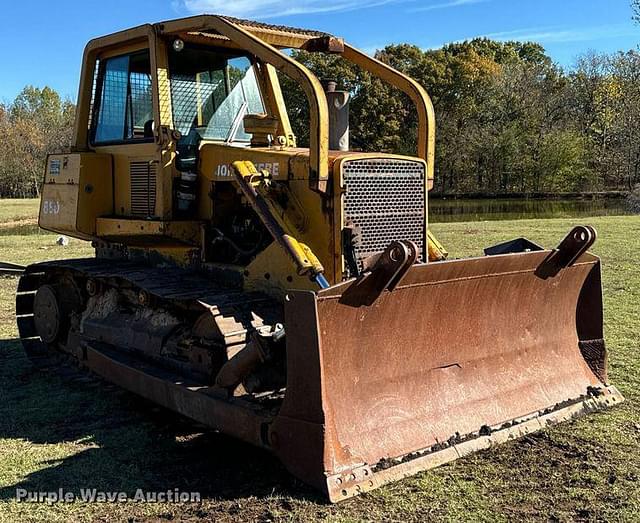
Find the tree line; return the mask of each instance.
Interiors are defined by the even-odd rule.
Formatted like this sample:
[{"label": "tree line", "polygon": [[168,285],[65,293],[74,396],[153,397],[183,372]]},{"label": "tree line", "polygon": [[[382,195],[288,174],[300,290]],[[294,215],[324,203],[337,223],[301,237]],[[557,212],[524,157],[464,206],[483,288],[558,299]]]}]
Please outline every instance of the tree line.
[{"label": "tree line", "polygon": [[[640,53],[635,50],[610,54],[587,53],[579,58],[571,69],[564,70],[554,63],[539,44],[476,39],[428,51],[409,44],[391,45],[375,53],[376,58],[410,75],[423,85],[432,98],[436,112],[436,193],[444,194],[483,192],[489,193],[574,192],[629,190],[640,183]],[[0,132],[4,139],[0,158],[0,197],[38,197],[46,153],[64,150],[71,142],[75,106],[50,88],[26,87],[12,102],[0,105]],[[294,51],[293,56],[312,70],[319,78],[337,80],[339,88],[351,92],[351,143],[353,149],[404,154],[415,153],[417,121],[413,105],[405,95],[337,56]],[[281,77],[292,124],[300,145],[308,145],[308,108],[305,96],[294,81]]]},{"label": "tree line", "polygon": [[[640,182],[640,53],[633,51],[610,54],[586,53],[567,72],[554,63],[539,44],[475,39],[470,41],[449,44],[438,50],[423,50],[410,44],[390,45],[375,53],[376,58],[411,76],[423,85],[432,98],[436,113],[436,169],[435,192],[442,194],[483,192],[487,193],[582,192],[630,189]],[[359,150],[409,154],[415,153],[417,123],[415,110],[408,97],[336,55],[331,56],[295,51],[293,56],[312,70],[319,78],[337,80],[339,87],[351,93],[351,145]],[[303,93],[288,78],[283,78],[292,124],[301,144],[308,142],[308,110]]]},{"label": "tree line", "polygon": [[41,89],[28,86],[9,104],[0,104],[0,136],[2,136],[2,149],[0,153],[0,198],[25,198],[38,196],[44,173],[46,155],[51,152],[61,151],[70,145],[75,111],[73,102],[62,100],[58,93],[48,87]]}]

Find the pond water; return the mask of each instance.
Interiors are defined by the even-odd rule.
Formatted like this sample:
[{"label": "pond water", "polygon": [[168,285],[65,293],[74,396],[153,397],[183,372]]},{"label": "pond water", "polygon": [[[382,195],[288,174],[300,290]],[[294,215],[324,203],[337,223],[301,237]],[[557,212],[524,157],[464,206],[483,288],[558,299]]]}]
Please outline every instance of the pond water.
[{"label": "pond water", "polygon": [[499,220],[508,220],[534,218],[562,218],[615,215],[623,215],[632,214],[624,198],[569,199],[445,199],[431,198],[429,202],[429,219],[431,223]]}]

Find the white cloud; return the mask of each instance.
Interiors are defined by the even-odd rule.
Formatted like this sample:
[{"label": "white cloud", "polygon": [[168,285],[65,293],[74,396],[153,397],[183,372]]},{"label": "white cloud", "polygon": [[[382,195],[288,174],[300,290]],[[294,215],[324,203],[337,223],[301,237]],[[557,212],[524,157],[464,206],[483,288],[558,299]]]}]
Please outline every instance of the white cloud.
[{"label": "white cloud", "polygon": [[569,29],[557,27],[545,27],[529,28],[484,34],[478,36],[489,38],[500,41],[507,41],[511,40],[522,41],[530,41],[548,43],[555,43],[578,42],[608,39],[612,38],[629,36],[640,35],[640,31],[632,26],[621,24],[616,25],[596,26],[584,28]]},{"label": "white cloud", "polygon": [[[288,0],[173,0],[173,6],[178,11],[186,11],[193,14],[212,13],[244,18],[261,19],[294,15],[320,13],[351,11],[365,9],[391,4],[415,4],[420,0],[299,0],[295,2]],[[411,8],[409,12],[429,11],[436,9],[442,9],[487,2],[492,0],[440,0],[440,2]]]},{"label": "white cloud", "polygon": [[432,4],[411,9],[410,12],[421,12],[434,10],[439,9],[443,9],[456,7],[486,2],[491,0],[450,0],[444,2]]},{"label": "white cloud", "polygon": [[316,13],[341,12],[374,7],[394,3],[400,3],[407,0],[300,0],[294,3],[289,0],[177,0],[177,6],[187,10],[191,13],[212,13],[244,18],[265,19],[292,15]]}]

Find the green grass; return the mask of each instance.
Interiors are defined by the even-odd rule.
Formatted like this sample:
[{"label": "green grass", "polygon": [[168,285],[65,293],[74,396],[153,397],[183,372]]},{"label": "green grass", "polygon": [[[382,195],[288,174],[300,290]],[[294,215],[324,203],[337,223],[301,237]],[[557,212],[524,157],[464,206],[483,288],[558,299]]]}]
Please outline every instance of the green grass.
[{"label": "green grass", "polygon": [[[36,372],[24,357],[14,335],[13,310],[14,278],[0,279],[0,401],[0,521],[35,521],[194,520],[201,518],[223,521],[306,521],[319,518],[330,521],[390,520],[395,521],[638,521],[640,509],[640,367],[637,356],[640,308],[640,267],[638,263],[640,216],[579,219],[598,228],[599,238],[593,249],[603,260],[606,335],[610,356],[610,376],[628,400],[621,407],[583,418],[465,458],[338,505],[329,505],[295,480],[270,456],[217,433],[206,432],[129,394],[48,373]],[[570,219],[515,221],[438,224],[433,230],[454,257],[478,255],[485,246],[522,235],[551,247],[576,223]],[[47,491],[61,487],[77,492],[82,486],[110,490],[164,490],[177,487],[202,492],[202,504],[17,504],[13,499],[16,487]],[[55,246],[55,234],[5,234],[0,228],[0,259],[21,263],[54,258],[90,255],[88,244],[73,240],[68,247]],[[35,212],[33,201],[8,211],[2,200],[0,214],[6,221]]]},{"label": "green grass", "polygon": [[35,221],[37,218],[39,200],[33,199],[2,199],[0,202],[0,224],[11,221],[24,220],[31,220]]},{"label": "green grass", "polygon": [[37,225],[37,217],[39,200],[29,199],[2,199],[0,202],[0,236],[30,235],[39,233]]}]

